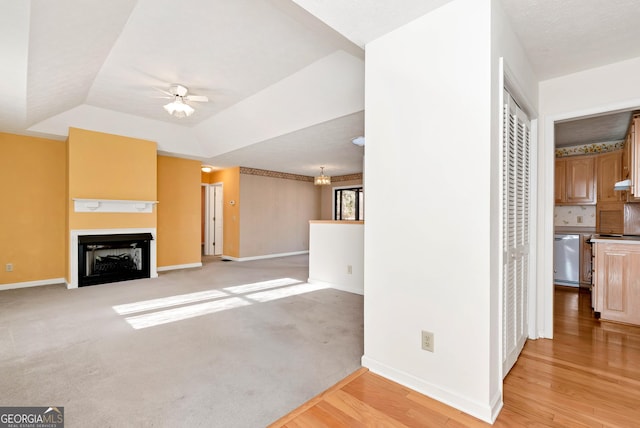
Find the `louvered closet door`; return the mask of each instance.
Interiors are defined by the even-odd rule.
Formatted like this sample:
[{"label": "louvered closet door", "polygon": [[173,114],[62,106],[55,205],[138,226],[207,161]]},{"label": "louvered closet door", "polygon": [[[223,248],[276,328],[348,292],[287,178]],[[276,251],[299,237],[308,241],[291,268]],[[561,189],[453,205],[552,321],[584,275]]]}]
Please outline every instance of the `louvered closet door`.
[{"label": "louvered closet door", "polygon": [[507,375],[517,359],[527,338],[527,292],[529,273],[529,260],[530,246],[529,242],[530,216],[530,123],[523,111],[519,109],[512,97],[505,90],[503,143],[503,168],[502,172],[503,182],[503,275],[502,279],[503,293],[503,377]]}]

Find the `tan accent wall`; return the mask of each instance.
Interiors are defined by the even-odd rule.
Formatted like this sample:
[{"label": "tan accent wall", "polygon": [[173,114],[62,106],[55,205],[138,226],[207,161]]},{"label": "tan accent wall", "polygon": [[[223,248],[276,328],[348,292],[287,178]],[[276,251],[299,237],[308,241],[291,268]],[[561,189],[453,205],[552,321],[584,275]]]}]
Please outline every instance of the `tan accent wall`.
[{"label": "tan accent wall", "polygon": [[[322,186],[320,191],[321,195],[320,210],[321,208],[320,220],[333,220],[333,208],[334,188],[338,187],[357,186],[363,186],[363,181],[360,174],[360,177],[354,180],[337,181],[333,180],[331,186]],[[366,210],[365,212],[365,219],[366,217]]]},{"label": "tan accent wall", "polygon": [[[0,284],[7,284],[48,279],[63,278],[65,270],[65,231],[66,207],[65,200],[66,143],[62,141],[0,133],[0,181],[3,189],[0,207]],[[13,263],[13,272],[6,272],[6,263]]]},{"label": "tan accent wall", "polygon": [[198,263],[201,261],[200,231],[201,225],[201,188],[200,161],[164,156],[157,156],[157,193],[159,203],[157,207],[157,261],[158,267]]},{"label": "tan accent wall", "polygon": [[317,188],[310,182],[254,175],[240,174],[240,194],[242,202],[240,213],[240,257],[250,257],[301,251],[309,250],[309,220],[317,219],[319,215],[319,197]]}]

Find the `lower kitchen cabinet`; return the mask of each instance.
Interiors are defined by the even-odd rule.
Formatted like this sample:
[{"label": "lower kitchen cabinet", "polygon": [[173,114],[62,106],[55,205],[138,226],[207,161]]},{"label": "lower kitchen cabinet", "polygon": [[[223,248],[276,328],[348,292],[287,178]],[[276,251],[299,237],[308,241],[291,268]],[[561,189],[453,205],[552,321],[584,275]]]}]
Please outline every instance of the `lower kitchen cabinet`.
[{"label": "lower kitchen cabinet", "polygon": [[626,243],[620,240],[596,240],[594,244],[595,258],[594,287],[594,310],[601,319],[626,323],[640,325],[640,241],[633,241],[633,243]]}]

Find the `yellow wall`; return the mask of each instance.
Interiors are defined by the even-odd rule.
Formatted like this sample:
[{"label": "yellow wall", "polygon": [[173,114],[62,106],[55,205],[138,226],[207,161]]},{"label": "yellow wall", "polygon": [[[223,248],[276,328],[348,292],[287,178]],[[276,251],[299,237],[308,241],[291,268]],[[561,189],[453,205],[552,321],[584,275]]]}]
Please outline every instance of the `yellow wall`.
[{"label": "yellow wall", "polygon": [[201,261],[201,238],[200,234],[201,222],[201,187],[200,162],[192,160],[163,156],[157,156],[157,186],[159,203],[157,209],[158,220],[157,227],[157,258],[159,267],[198,263]]},{"label": "yellow wall", "polygon": [[76,213],[73,208],[73,198],[157,201],[157,159],[155,142],[74,128],[70,128],[68,142],[68,158],[69,226],[70,230],[78,229],[109,228],[149,228],[156,227],[156,211],[149,213]]},{"label": "yellow wall", "polygon": [[[209,179],[208,183],[223,183],[223,253],[228,256],[235,257],[240,257],[240,167],[234,167],[209,173]],[[230,204],[231,201],[235,201],[235,205]]]},{"label": "yellow wall", "polygon": [[[2,183],[2,203],[0,203],[0,284],[8,284],[21,282],[62,278],[65,271],[65,227],[66,209],[65,198],[66,144],[62,141],[0,133],[0,183]],[[5,272],[6,263],[13,263],[13,272]]]}]

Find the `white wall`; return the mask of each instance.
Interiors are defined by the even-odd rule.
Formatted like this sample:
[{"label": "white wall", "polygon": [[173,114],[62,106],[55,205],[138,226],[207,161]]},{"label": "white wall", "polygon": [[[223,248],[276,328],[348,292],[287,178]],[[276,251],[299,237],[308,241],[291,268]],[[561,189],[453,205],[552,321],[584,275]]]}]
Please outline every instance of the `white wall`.
[{"label": "white wall", "polygon": [[[322,283],[341,290],[359,294],[363,294],[364,288],[364,224],[359,222],[346,223],[342,222],[310,222],[309,263],[309,283]],[[351,273],[348,272],[348,266],[351,266]]]},{"label": "white wall", "polygon": [[[367,211],[365,233],[365,353],[362,363],[374,371],[487,421],[494,420],[502,406],[500,251],[500,202],[501,104],[502,82],[499,65],[502,57],[512,84],[532,115],[537,111],[537,79],[497,0],[455,0],[429,14],[368,44],[365,82],[367,155],[364,161]],[[435,332],[435,353],[429,353],[420,349],[420,329]],[[473,207],[473,216],[468,215],[468,207]]]},{"label": "white wall", "polygon": [[[490,380],[491,359],[496,357],[492,320],[491,241],[492,148],[491,143],[491,1],[456,0],[366,45],[365,85],[366,137],[365,179],[367,211],[365,233],[365,350],[363,366],[487,421],[492,419],[501,402],[496,383]],[[421,329],[435,333],[435,353],[420,350]],[[468,206],[474,207],[474,216],[468,216]]]},{"label": "white wall", "polygon": [[554,143],[553,127],[554,121],[619,110],[627,110],[640,108],[640,86],[638,82],[640,74],[640,57],[604,66],[540,82],[539,91],[540,114],[538,159],[539,165],[538,187],[539,191],[538,256],[540,262],[538,266],[538,299],[542,302],[544,314],[543,322],[539,328],[545,337],[553,337],[553,263],[552,259],[554,215]]}]

